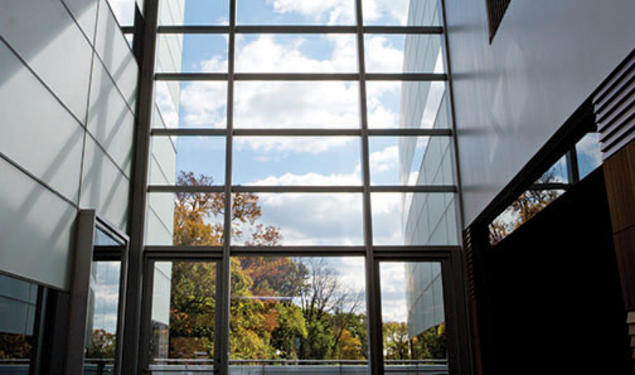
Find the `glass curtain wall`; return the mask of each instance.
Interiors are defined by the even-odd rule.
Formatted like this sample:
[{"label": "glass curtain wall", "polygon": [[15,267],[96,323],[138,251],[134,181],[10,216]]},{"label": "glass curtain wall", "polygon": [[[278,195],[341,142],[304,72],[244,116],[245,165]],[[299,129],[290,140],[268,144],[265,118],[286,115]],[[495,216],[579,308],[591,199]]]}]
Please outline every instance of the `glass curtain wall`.
[{"label": "glass curtain wall", "polygon": [[[445,64],[441,1],[435,0],[344,0],[340,1],[200,0],[159,0],[145,245],[146,260],[150,258],[154,277],[151,299],[152,335],[148,356],[150,373],[218,370],[222,373],[251,374],[298,372],[363,374],[383,367],[382,330],[381,316],[393,316],[411,301],[406,295],[420,286],[411,280],[439,279],[440,267],[413,267],[404,261],[414,256],[429,259],[446,258],[459,249],[457,185],[452,122]],[[443,300],[436,299],[410,307],[411,311],[435,310],[434,319],[404,318],[410,336],[445,324]],[[399,366],[413,362],[447,373],[448,356],[437,353],[400,358]],[[379,258],[395,262],[392,276],[379,275]],[[402,293],[379,293],[386,288],[403,288]]]}]

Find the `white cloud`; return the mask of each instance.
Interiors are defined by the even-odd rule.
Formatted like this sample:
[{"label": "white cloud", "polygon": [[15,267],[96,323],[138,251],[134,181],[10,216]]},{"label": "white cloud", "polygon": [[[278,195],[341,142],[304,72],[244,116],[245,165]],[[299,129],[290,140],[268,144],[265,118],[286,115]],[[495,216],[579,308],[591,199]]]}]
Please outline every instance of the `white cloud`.
[{"label": "white cloud", "polygon": [[354,1],[348,0],[267,0],[267,3],[273,6],[274,12],[283,14],[288,13],[296,13],[313,19],[318,22],[323,22],[331,25],[338,24],[355,24],[355,14]]}]

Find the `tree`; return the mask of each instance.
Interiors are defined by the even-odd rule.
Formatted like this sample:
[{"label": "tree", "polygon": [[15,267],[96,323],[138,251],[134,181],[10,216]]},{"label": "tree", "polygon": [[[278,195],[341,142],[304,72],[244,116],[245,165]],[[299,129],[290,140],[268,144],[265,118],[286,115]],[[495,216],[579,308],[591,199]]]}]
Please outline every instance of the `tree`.
[{"label": "tree", "polygon": [[[231,259],[230,350],[232,359],[334,359],[364,359],[367,355],[365,315],[357,313],[363,301],[362,295],[347,291],[323,258],[305,262],[289,257],[272,257],[250,256]],[[175,262],[172,268],[170,326],[170,357],[190,358],[202,352],[211,358],[213,350],[216,271],[212,263]],[[174,225],[174,244],[182,246],[221,246],[226,232],[221,224],[225,210],[225,198],[224,193],[184,192],[176,194]],[[283,238],[279,229],[258,222],[262,215],[258,195],[250,193],[236,193],[232,196],[231,231],[232,241],[251,246],[278,246]],[[196,176],[190,172],[180,172],[177,184],[188,186],[212,185],[213,179],[204,175]]]},{"label": "tree", "polygon": [[384,353],[385,359],[396,360],[406,360],[413,359],[410,352],[410,345],[408,333],[408,328],[406,322],[387,322],[383,324],[383,337]]},{"label": "tree", "polygon": [[[324,258],[310,258],[306,267],[309,271],[307,283],[300,293],[300,304],[306,321],[308,332],[308,338],[301,341],[301,351],[303,358],[346,359],[364,359],[361,355],[355,358],[338,357],[344,352],[337,350],[343,337],[348,329],[355,319],[355,315],[363,300],[360,294],[351,293],[340,284],[340,280]],[[362,353],[364,349],[360,341],[357,352]],[[347,349],[346,353],[351,353],[352,349]]]},{"label": "tree", "polygon": [[92,334],[90,344],[85,353],[86,358],[114,358],[115,354],[115,348],[116,338],[115,334],[107,332],[103,329],[95,329]]},{"label": "tree", "polygon": [[[529,189],[524,192],[498,217],[489,225],[490,239],[490,244],[494,245],[499,242],[538,213],[556,199],[560,194],[555,190],[550,189],[544,190],[539,190]],[[549,183],[557,181],[552,171],[544,174],[541,178],[536,181],[539,184]]]}]

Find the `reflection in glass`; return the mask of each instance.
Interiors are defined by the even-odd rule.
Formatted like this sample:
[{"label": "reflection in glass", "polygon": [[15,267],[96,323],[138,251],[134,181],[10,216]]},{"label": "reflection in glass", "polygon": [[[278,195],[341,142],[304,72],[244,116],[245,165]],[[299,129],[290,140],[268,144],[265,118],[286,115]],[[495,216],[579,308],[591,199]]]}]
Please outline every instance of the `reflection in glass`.
[{"label": "reflection in glass", "polygon": [[370,166],[371,185],[454,185],[453,156],[450,137],[395,137],[375,136],[369,138]]},{"label": "reflection in glass", "polygon": [[[224,234],[224,193],[197,192],[199,193],[180,192],[182,193],[149,193],[146,233],[146,245],[201,246],[222,246]],[[201,180],[196,177],[189,175],[184,178],[191,178],[195,180]]]},{"label": "reflection in glass", "polygon": [[362,8],[365,25],[413,26],[438,26],[440,23],[440,0],[362,0]]},{"label": "reflection in glass", "polygon": [[602,154],[600,148],[599,133],[587,133],[575,146],[578,161],[579,175],[580,179],[582,179],[602,164]]},{"label": "reflection in glass", "polygon": [[365,298],[364,259],[360,257],[324,258],[312,257],[263,257],[254,256],[232,258],[230,334],[230,373],[237,374],[254,373],[268,373],[310,371],[317,373],[366,373],[368,355]]},{"label": "reflection in glass", "polygon": [[114,363],[116,356],[117,334],[121,265],[121,261],[93,261],[90,274],[88,301],[84,367],[85,373],[96,372],[94,373],[110,374],[114,373]]},{"label": "reflection in glass", "polygon": [[[560,189],[537,188],[526,190],[489,224],[489,237],[491,245],[495,245],[509,235],[542,210],[566,192]],[[566,156],[563,156],[542,175],[539,179],[535,181],[535,185],[554,183],[568,183]]]},{"label": "reflection in glass", "polygon": [[187,371],[213,371],[216,294],[216,264],[212,262],[163,261],[154,263],[151,321],[152,332],[150,346],[150,371],[154,374],[160,374]]},{"label": "reflection in glass", "polygon": [[261,34],[256,35],[240,34],[236,38],[236,72],[289,73],[357,73],[356,37],[352,34]]},{"label": "reflection in glass", "polygon": [[159,25],[229,25],[229,0],[161,0],[159,3]]},{"label": "reflection in glass", "polygon": [[232,243],[238,245],[257,246],[332,245],[357,246],[363,244],[362,225],[362,194],[358,193],[234,193],[232,201],[233,223]]},{"label": "reflection in glass", "polygon": [[320,186],[339,185],[361,185],[360,164],[361,146],[359,137],[290,137],[234,137],[233,156],[233,183],[240,185],[316,185]]},{"label": "reflection in glass", "polygon": [[440,35],[420,34],[409,34],[405,35],[393,34],[365,34],[364,40],[366,72],[371,73],[441,73],[445,71],[442,63],[437,68],[437,61],[442,60],[441,53],[441,39]]},{"label": "reflection in glass", "polygon": [[371,193],[373,240],[374,245],[458,245],[456,201],[453,193]]},{"label": "reflection in glass", "polygon": [[446,128],[450,127],[448,115],[449,108],[447,100],[444,100],[446,91],[446,83],[442,81],[369,81],[366,83],[367,89],[368,123],[370,128]]},{"label": "reflection in glass", "polygon": [[424,373],[447,374],[447,346],[441,266],[439,262],[385,262],[380,264],[380,270],[383,346],[384,365],[386,372],[399,374]]},{"label": "reflection in glass", "polygon": [[237,0],[237,24],[274,25],[355,25],[355,0],[329,1],[303,0],[281,1],[257,0]]},{"label": "reflection in glass", "polygon": [[269,81],[236,81],[235,85],[234,114],[234,127],[239,128],[359,128],[360,124],[359,115],[359,83],[344,81],[317,81],[312,82],[294,81],[273,82]]},{"label": "reflection in glass", "polygon": [[[184,136],[162,137],[151,137],[151,152],[153,159],[150,169],[150,179],[160,185],[162,180],[168,185],[223,185],[225,177],[225,150],[226,142],[224,137]],[[193,175],[197,180],[190,180],[186,176]]]},{"label": "reflection in glass", "polygon": [[38,287],[36,284],[23,281],[0,274],[0,373],[14,373],[14,371],[28,375],[31,365],[31,359],[35,349],[34,329],[36,316]]}]

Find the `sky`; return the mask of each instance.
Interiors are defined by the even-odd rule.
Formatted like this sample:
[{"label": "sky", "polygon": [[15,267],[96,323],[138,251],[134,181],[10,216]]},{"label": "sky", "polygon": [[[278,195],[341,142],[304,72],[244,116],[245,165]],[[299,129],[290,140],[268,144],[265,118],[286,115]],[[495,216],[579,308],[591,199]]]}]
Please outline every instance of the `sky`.
[{"label": "sky", "polygon": [[[361,146],[359,137],[233,137],[233,185],[361,185]],[[270,82],[236,81],[235,86],[234,109],[234,128],[360,128],[359,82]],[[362,245],[362,195],[350,194],[259,194],[262,207],[261,223],[280,227],[284,245]],[[276,72],[357,73],[356,36],[344,34],[318,35],[261,35],[237,34],[235,72]],[[445,88],[444,83],[367,82],[368,123],[370,128],[432,128]],[[223,82],[194,82],[172,83],[158,82],[155,91],[156,102],[168,127],[199,128],[226,128],[227,85]],[[355,25],[354,0],[237,0],[237,24],[308,25]],[[409,42],[418,44],[417,53],[427,50],[428,58],[418,57],[415,64],[404,62],[405,36],[373,34],[364,37],[366,71],[370,72],[393,73],[412,72],[444,72],[443,61],[438,49],[439,36],[411,36]],[[162,35],[157,56],[167,56],[160,50],[168,44],[182,44],[181,65],[172,60],[159,61],[157,72],[227,72],[227,35],[184,35],[182,42],[176,36]],[[369,141],[371,181],[374,185],[412,185],[417,183],[420,162],[412,163],[400,174],[404,159],[398,147],[405,144],[403,137],[371,137]],[[225,141],[223,137],[174,137],[177,154],[177,168],[213,177],[215,184],[224,184]],[[404,197],[400,194],[375,193],[371,196],[374,244],[399,245],[404,243],[402,228],[402,204]],[[382,307],[385,320],[405,321],[406,313],[404,264],[400,263],[382,264]],[[363,0],[363,10],[365,25],[407,25],[409,0]],[[228,25],[228,2],[224,0],[186,0],[183,24]],[[344,285],[357,290],[365,288],[362,258],[339,258],[332,263]],[[597,141],[588,136],[580,144],[580,164],[584,175],[598,162]],[[121,25],[132,23],[131,0],[108,0]],[[413,120],[400,116],[401,108],[413,92],[426,94],[415,99],[420,107]],[[429,143],[427,137],[412,138],[415,160],[421,160]],[[176,24],[163,15],[161,24]],[[435,0],[414,0],[418,2],[435,3]],[[446,179],[443,184],[453,184],[453,179]]]}]

